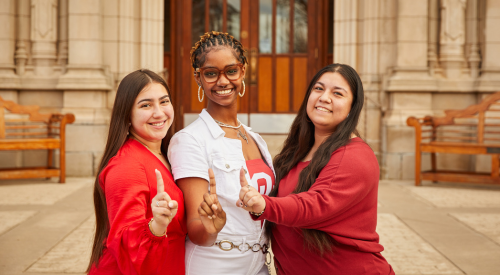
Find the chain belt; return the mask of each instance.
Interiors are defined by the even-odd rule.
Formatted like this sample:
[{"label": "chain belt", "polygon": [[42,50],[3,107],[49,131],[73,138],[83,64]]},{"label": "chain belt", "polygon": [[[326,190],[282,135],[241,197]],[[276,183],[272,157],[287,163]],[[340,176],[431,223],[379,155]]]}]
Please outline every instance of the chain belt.
[{"label": "chain belt", "polygon": [[237,249],[242,252],[250,251],[255,252],[263,251],[261,252],[265,255],[268,251],[268,246],[267,244],[261,245],[260,243],[256,243],[252,245],[251,245],[247,243],[242,243],[238,245],[237,245],[232,242],[228,240],[224,240],[216,242],[211,246],[218,246],[221,250],[225,251],[229,251],[233,249]]}]

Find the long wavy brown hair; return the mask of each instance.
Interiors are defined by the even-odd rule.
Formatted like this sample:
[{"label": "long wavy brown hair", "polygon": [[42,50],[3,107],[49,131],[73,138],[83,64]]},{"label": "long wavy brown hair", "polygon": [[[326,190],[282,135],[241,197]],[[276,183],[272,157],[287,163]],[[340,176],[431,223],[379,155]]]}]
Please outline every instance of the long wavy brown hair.
[{"label": "long wavy brown hair", "polygon": [[[281,151],[273,160],[276,176],[276,184],[274,188],[270,193],[269,197],[276,197],[278,193],[279,185],[280,180],[284,178],[297,163],[306,157],[314,144],[315,140],[314,133],[316,128],[309,118],[306,111],[307,102],[314,86],[321,76],[325,73],[330,72],[340,74],[348,83],[353,95],[353,100],[349,116],[339,124],[336,129],[319,147],[313,156],[309,165],[301,171],[297,185],[292,194],[296,194],[308,191],[314,183],[319,174],[329,161],[333,152],[349,143],[352,132],[359,136],[356,128],[364,102],[364,93],[362,83],[360,78],[356,71],[350,66],[343,64],[331,64],[321,69],[313,78],[308,87],[303,101],[297,115],[292,124],[291,129]],[[318,252],[321,256],[326,252],[332,252],[336,244],[333,238],[323,231],[312,229],[302,229],[305,240],[305,246],[311,250]],[[276,225],[268,221],[266,227],[266,232],[270,238],[272,234],[272,228]]]},{"label": "long wavy brown hair", "polygon": [[[146,69],[142,69],[133,72],[124,77],[118,87],[112,111],[107,142],[98,170],[95,181],[93,195],[96,221],[96,225],[91,256],[86,272],[88,273],[93,266],[98,266],[100,257],[101,257],[110,228],[106,202],[104,191],[99,183],[99,176],[102,171],[107,165],[110,159],[115,156],[128,138],[129,124],[131,120],[131,113],[135,100],[141,91],[148,85],[152,83],[158,83],[165,87],[170,97],[173,96],[164,79],[152,71]],[[167,155],[168,145],[173,134],[173,128],[171,127],[162,141],[161,150],[163,155]]]}]

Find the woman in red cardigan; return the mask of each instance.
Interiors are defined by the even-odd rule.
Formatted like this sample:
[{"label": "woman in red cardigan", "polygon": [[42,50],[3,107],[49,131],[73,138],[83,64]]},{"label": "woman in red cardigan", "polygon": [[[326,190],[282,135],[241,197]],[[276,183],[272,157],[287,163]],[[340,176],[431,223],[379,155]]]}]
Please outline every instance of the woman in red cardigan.
[{"label": "woman in red cardigan", "polygon": [[161,77],[149,70],[138,70],[126,76],[119,85],[113,107],[107,143],[99,168],[94,188],[94,202],[96,217],[96,228],[94,242],[88,270],[89,274],[184,274],[185,239],[187,232],[185,222],[184,200],[182,192],[174,183],[166,156],[169,141],[172,134],[169,130],[174,118],[174,113],[167,84]]},{"label": "woman in red cardigan", "polygon": [[267,220],[267,232],[271,234],[273,251],[278,274],[394,274],[392,268],[380,253],[383,249],[376,232],[377,214],[377,199],[379,172],[378,162],[371,148],[360,138],[356,129],[364,100],[364,94],[361,80],[355,70],[348,65],[332,64],[320,70],[311,81],[303,102],[282,150],[274,159],[277,184],[269,196],[262,195],[246,183],[245,177],[241,177],[241,186],[239,206],[251,212],[252,216],[255,220]]}]

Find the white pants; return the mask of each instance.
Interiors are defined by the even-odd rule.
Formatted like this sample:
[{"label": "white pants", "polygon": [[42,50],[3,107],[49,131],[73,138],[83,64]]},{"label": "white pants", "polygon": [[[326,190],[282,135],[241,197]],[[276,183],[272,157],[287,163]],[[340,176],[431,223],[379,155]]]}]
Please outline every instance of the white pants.
[{"label": "white pants", "polygon": [[[248,251],[242,252],[235,248],[229,251],[223,251],[217,246],[205,247],[196,245],[186,238],[186,256],[185,254],[186,275],[196,275],[200,274],[213,275],[227,274],[250,275],[269,275],[268,270],[265,264],[265,255],[261,251],[257,252]],[[250,244],[254,244],[256,242],[247,242]]]}]

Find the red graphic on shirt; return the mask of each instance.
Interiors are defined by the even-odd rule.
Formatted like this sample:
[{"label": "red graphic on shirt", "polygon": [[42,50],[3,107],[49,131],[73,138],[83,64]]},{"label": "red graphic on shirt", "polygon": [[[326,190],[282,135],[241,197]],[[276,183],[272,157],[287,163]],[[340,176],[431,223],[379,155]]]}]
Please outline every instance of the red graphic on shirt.
[{"label": "red graphic on shirt", "polygon": [[273,171],[265,163],[262,159],[257,159],[253,160],[246,161],[251,183],[252,186],[256,187],[259,192],[264,195],[268,195],[273,188],[275,184],[275,180]]}]

